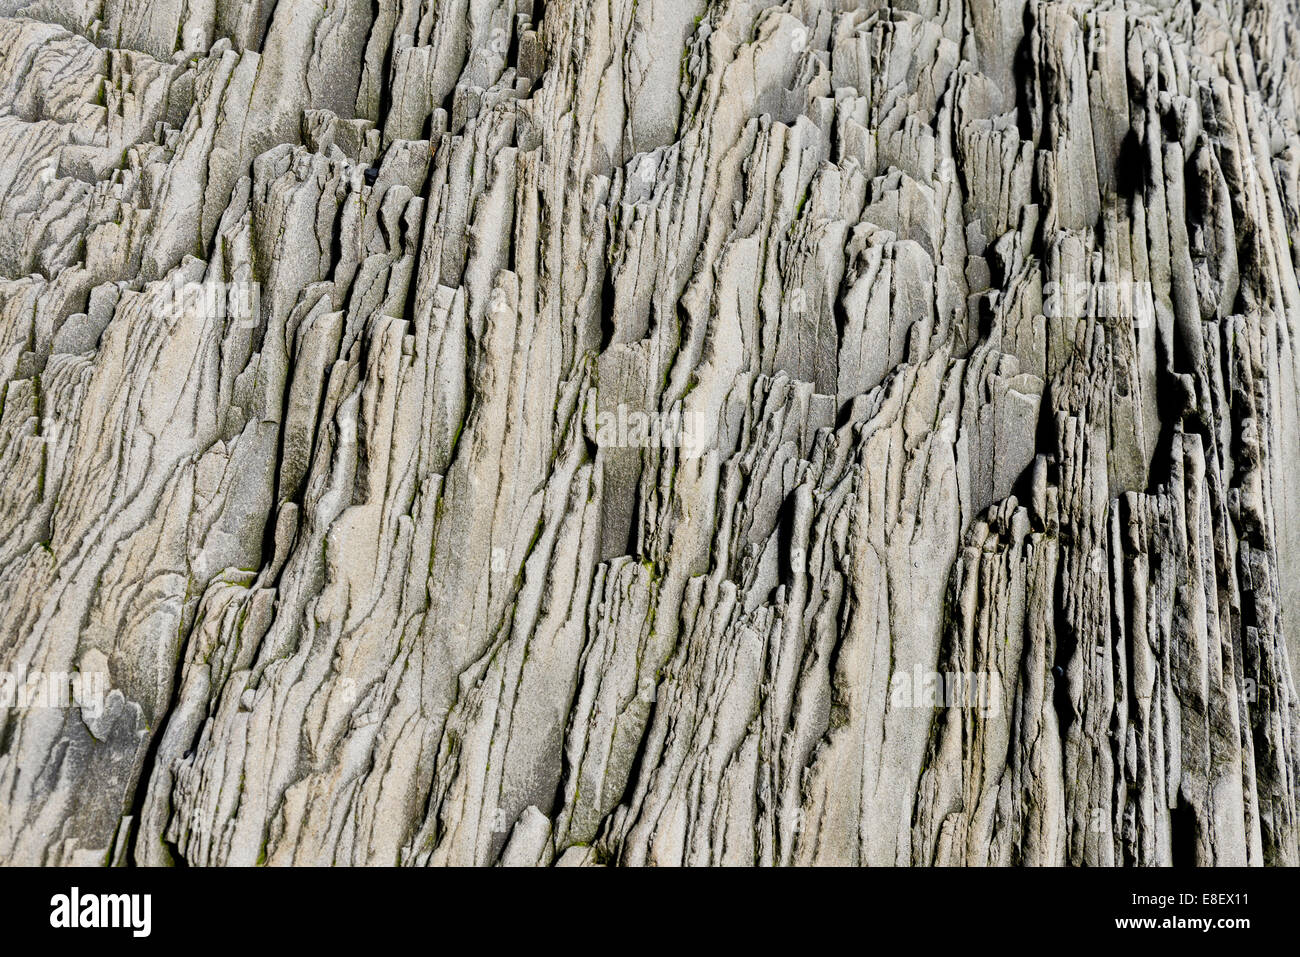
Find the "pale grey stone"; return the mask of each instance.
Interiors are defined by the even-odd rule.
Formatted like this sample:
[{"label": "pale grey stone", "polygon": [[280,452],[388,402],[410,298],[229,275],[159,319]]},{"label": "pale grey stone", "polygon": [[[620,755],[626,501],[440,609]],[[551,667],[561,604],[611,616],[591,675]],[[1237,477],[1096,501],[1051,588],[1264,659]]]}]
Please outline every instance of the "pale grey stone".
[{"label": "pale grey stone", "polygon": [[1040,0],[956,4],[617,0],[277,3],[0,0],[0,673],[104,678],[97,701],[16,703],[0,713],[0,864],[783,865],[1300,864],[1300,254],[1300,8],[1294,0],[1165,4]]}]

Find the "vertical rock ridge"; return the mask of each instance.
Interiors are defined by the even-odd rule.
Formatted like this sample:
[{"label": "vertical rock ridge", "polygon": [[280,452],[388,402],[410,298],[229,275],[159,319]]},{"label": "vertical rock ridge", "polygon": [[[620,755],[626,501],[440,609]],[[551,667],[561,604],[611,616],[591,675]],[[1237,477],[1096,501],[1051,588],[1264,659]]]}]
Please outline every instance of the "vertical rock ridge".
[{"label": "vertical rock ridge", "polygon": [[[0,691],[0,862],[33,864],[772,865],[1300,865],[1300,354],[1300,132],[1300,5],[1294,0],[1209,0],[1196,6],[1127,0],[635,0],[118,3],[0,0]],[[31,701],[29,685],[70,674],[97,700]]]}]

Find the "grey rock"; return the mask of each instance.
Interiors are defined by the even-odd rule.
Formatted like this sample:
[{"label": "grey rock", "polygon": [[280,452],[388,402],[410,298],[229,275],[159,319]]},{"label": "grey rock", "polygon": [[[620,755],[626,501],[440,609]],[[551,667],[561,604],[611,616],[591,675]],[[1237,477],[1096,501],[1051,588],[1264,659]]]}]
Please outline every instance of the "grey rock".
[{"label": "grey rock", "polygon": [[490,1],[206,4],[0,0],[0,692],[0,862],[20,864],[787,865],[1300,865],[1300,254],[1300,6],[1296,1],[903,3],[563,0],[523,9]]}]

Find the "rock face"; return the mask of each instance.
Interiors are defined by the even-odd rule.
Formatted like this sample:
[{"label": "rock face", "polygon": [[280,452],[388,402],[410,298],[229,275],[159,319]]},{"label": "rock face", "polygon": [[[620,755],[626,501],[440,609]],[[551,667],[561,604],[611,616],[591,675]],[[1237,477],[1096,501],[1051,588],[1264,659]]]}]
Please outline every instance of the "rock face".
[{"label": "rock face", "polygon": [[279,0],[0,0],[0,670],[0,862],[57,864],[1300,864],[1300,253],[1300,0],[1163,1],[877,0]]}]

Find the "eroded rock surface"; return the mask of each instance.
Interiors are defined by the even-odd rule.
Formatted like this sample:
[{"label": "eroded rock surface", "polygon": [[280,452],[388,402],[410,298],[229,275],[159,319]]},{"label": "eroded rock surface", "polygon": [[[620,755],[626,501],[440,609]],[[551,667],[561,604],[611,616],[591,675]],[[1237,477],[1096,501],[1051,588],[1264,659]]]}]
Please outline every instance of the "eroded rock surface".
[{"label": "eroded rock surface", "polygon": [[0,667],[7,675],[106,675],[100,706],[0,709],[0,862],[57,864],[1300,864],[1300,253],[1300,1],[1104,2],[880,0],[279,0],[0,0]]}]

